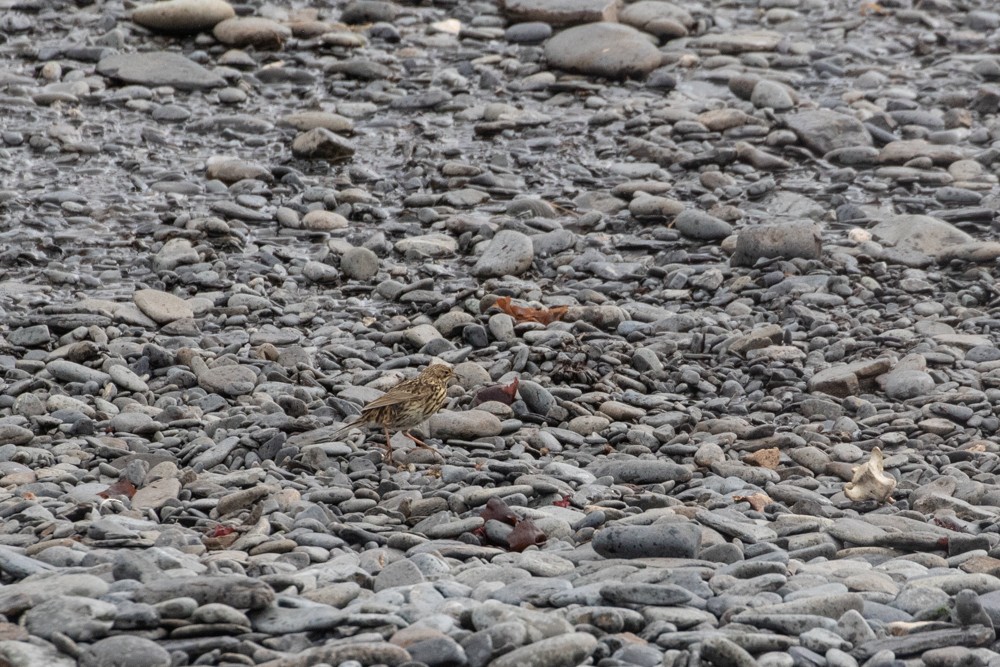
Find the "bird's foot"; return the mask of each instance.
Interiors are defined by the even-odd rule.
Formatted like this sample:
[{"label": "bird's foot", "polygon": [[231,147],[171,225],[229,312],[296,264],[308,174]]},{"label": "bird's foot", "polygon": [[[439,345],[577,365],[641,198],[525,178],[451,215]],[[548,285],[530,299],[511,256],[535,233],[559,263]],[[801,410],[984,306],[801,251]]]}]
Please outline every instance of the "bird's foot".
[{"label": "bird's foot", "polygon": [[434,447],[429,445],[418,438],[414,436],[408,432],[403,432],[403,435],[415,443],[419,447],[429,450],[439,457],[440,457],[443,462],[446,458]]}]

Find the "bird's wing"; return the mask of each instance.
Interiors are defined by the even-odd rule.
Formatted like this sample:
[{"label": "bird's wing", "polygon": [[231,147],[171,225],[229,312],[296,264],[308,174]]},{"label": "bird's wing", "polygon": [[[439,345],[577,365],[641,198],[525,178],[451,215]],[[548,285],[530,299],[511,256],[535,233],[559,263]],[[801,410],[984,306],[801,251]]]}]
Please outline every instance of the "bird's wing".
[{"label": "bird's wing", "polygon": [[410,401],[418,397],[415,393],[408,391],[398,391],[394,388],[381,396],[365,405],[363,412],[368,410],[397,405],[404,402]]}]

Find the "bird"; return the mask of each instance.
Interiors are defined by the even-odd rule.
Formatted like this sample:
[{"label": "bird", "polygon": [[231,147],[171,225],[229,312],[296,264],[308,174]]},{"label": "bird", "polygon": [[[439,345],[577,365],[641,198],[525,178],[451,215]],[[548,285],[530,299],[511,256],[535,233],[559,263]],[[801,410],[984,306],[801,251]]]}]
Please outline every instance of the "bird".
[{"label": "bird", "polygon": [[434,448],[412,435],[409,430],[423,423],[442,408],[447,398],[447,386],[454,374],[453,368],[442,364],[430,364],[416,377],[399,382],[381,396],[365,405],[362,409],[357,419],[334,433],[333,437],[340,436],[353,428],[374,425],[381,425],[385,433],[386,447],[386,461],[392,462],[392,451],[390,430],[401,432],[418,446],[437,452]]}]

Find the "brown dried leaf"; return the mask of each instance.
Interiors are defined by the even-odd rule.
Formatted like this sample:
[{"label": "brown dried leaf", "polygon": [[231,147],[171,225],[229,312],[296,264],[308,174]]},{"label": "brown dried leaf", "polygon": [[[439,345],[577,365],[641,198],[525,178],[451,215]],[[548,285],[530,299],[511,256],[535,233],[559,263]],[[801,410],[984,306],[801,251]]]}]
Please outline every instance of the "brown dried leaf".
[{"label": "brown dried leaf", "polygon": [[767,468],[773,470],[778,469],[780,458],[780,452],[778,448],[767,448],[751,453],[744,457],[743,461],[755,466]]},{"label": "brown dried leaf", "polygon": [[498,497],[494,496],[489,499],[480,515],[484,521],[495,520],[512,525],[516,525],[518,519],[508,506]]},{"label": "brown dried leaf", "polygon": [[739,502],[745,501],[749,503],[754,510],[760,512],[769,504],[774,501],[767,495],[759,492],[748,496],[734,496],[734,501]]},{"label": "brown dried leaf", "polygon": [[507,538],[509,547],[513,551],[520,552],[530,546],[543,544],[546,540],[548,536],[535,525],[531,519],[522,519],[516,521],[514,528]]},{"label": "brown dried leaf", "polygon": [[494,385],[481,389],[475,396],[472,403],[473,407],[486,402],[495,401],[508,405],[513,403],[519,384],[519,378],[515,378],[509,385]]},{"label": "brown dried leaf", "polygon": [[536,308],[521,306],[513,303],[510,297],[504,296],[498,298],[495,305],[513,318],[517,322],[535,322],[547,325],[554,321],[561,320],[566,314],[568,310],[568,306],[559,306],[551,308],[544,308],[540,309]]},{"label": "brown dried leaf", "polygon": [[138,489],[128,480],[123,478],[110,485],[106,490],[96,494],[100,497],[106,499],[117,496],[122,496],[131,499]]},{"label": "brown dried leaf", "polygon": [[867,16],[870,14],[881,16],[887,16],[891,13],[886,8],[877,2],[869,1],[861,4],[860,13],[863,16]]},{"label": "brown dried leaf", "polygon": [[202,540],[204,547],[209,551],[219,551],[228,549],[241,536],[235,532],[230,534],[218,537],[204,537]]}]

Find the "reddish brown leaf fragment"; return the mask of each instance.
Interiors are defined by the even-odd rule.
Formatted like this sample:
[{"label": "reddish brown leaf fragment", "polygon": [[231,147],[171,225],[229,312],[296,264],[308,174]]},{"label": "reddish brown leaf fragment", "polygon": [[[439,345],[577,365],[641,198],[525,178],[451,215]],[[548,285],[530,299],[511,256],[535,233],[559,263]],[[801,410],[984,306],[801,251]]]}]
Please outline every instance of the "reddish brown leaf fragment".
[{"label": "reddish brown leaf fragment", "polygon": [[235,532],[235,528],[228,526],[223,525],[219,525],[208,532],[208,537],[217,538],[225,536],[231,534]]},{"label": "reddish brown leaf fragment", "polygon": [[506,385],[497,384],[481,389],[475,396],[472,405],[475,406],[486,402],[495,401],[508,405],[513,403],[519,383],[519,379],[515,378],[510,384]]},{"label": "reddish brown leaf fragment", "polygon": [[775,471],[779,466],[780,458],[780,452],[778,448],[768,448],[756,451],[744,457],[744,461],[752,465],[767,468]]},{"label": "reddish brown leaf fragment", "polygon": [[517,305],[513,303],[510,297],[503,296],[497,299],[495,305],[513,318],[517,322],[535,322],[546,325],[563,318],[568,311],[568,306],[560,306],[549,308],[535,308]]},{"label": "reddish brown leaf fragment", "polygon": [[494,496],[489,499],[480,515],[484,521],[496,520],[508,524],[515,525],[517,521],[517,517],[503,501],[499,498]]},{"label": "reddish brown leaf fragment", "polygon": [[507,538],[509,547],[513,551],[521,552],[529,546],[541,544],[545,542],[547,537],[533,522],[531,519],[523,519],[516,522],[513,530]]},{"label": "reddish brown leaf fragment", "polygon": [[99,497],[107,499],[116,496],[123,496],[130,499],[136,492],[136,486],[126,479],[120,479],[112,484],[104,491],[97,493]]},{"label": "reddish brown leaf fragment", "polygon": [[755,493],[749,496],[734,496],[733,500],[737,502],[743,501],[748,502],[755,511],[761,511],[769,504],[774,501],[764,493]]}]

